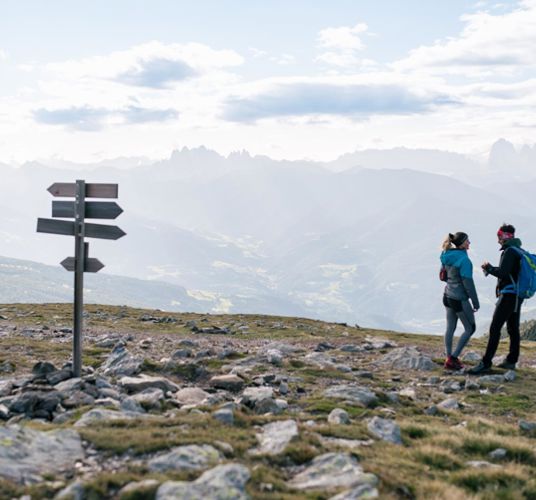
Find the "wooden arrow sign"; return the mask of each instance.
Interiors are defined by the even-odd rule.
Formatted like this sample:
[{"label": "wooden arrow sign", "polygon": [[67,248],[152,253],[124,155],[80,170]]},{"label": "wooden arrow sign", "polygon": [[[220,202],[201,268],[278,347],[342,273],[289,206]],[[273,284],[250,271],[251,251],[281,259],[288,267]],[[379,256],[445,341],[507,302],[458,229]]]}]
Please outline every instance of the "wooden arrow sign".
[{"label": "wooden arrow sign", "polygon": [[[123,212],[122,208],[115,202],[104,202],[93,201],[85,203],[85,218],[96,219],[115,219]],[[52,217],[69,218],[75,218],[75,201],[52,201]]]},{"label": "wooden arrow sign", "polygon": [[75,236],[75,226],[74,222],[70,221],[64,221],[52,219],[38,218],[37,232],[71,236]]},{"label": "wooden arrow sign", "polygon": [[[84,272],[95,273],[99,271],[105,267],[98,259],[94,258],[86,258],[84,262]],[[75,271],[76,262],[74,257],[68,257],[61,262],[61,264],[66,270],[71,272]]]},{"label": "wooden arrow sign", "polygon": [[117,226],[88,223],[85,223],[85,236],[91,238],[96,238],[105,239],[116,240],[126,235],[126,233]]},{"label": "wooden arrow sign", "polygon": [[[85,198],[118,198],[118,184],[89,183],[85,185]],[[74,198],[76,195],[76,183],[54,183],[47,189],[54,197],[70,197]]]}]

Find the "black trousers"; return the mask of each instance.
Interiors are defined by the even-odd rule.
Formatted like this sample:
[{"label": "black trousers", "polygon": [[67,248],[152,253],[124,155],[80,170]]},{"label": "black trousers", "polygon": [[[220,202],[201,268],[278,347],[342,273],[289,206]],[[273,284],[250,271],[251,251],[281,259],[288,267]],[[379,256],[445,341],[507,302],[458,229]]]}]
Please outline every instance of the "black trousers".
[{"label": "black trousers", "polygon": [[[499,344],[502,328],[506,322],[507,330],[510,340],[509,353],[506,360],[511,363],[517,363],[519,357],[520,345],[520,333],[519,329],[520,321],[520,312],[523,299],[518,299],[515,294],[502,294],[497,302],[490,327],[489,338],[485,354],[482,361],[487,366],[491,365]],[[516,308],[516,301],[517,303],[517,311]]]}]

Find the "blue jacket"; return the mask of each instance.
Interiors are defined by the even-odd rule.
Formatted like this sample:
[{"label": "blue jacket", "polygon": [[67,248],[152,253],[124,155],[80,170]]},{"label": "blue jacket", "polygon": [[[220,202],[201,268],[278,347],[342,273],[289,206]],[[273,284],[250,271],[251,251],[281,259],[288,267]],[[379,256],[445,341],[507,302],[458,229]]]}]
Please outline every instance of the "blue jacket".
[{"label": "blue jacket", "polygon": [[440,259],[442,264],[447,269],[447,284],[445,288],[445,295],[451,299],[460,300],[466,300],[470,299],[474,308],[478,309],[480,306],[473,278],[473,268],[472,263],[468,256],[467,251],[462,249],[449,249],[441,253]]}]

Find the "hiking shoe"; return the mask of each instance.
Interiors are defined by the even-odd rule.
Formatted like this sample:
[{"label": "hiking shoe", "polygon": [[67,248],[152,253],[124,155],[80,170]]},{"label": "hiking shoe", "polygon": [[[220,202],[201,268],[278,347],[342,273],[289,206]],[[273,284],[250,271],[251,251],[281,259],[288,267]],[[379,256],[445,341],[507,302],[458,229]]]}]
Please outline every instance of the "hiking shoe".
[{"label": "hiking shoe", "polygon": [[457,370],[461,370],[464,369],[464,365],[461,362],[458,357],[453,357],[454,363],[456,367],[455,369]]},{"label": "hiking shoe", "polygon": [[448,370],[457,370],[459,369],[456,364],[456,358],[455,358],[452,356],[448,356],[445,361],[444,364],[444,368]]},{"label": "hiking shoe", "polygon": [[470,374],[471,375],[478,375],[490,372],[491,370],[491,365],[486,365],[481,361],[479,364],[467,370],[466,373]]},{"label": "hiking shoe", "polygon": [[516,363],[514,363],[508,362],[505,358],[505,360],[498,364],[497,366],[500,368],[506,369],[509,370],[515,370],[516,368]]}]

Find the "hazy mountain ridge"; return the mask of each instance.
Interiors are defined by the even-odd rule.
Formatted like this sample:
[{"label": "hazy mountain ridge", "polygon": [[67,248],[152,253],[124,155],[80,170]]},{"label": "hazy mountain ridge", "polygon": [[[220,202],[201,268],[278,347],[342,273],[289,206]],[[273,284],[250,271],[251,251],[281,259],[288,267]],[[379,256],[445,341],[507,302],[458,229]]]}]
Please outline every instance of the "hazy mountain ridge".
[{"label": "hazy mountain ridge", "polygon": [[[536,226],[529,214],[536,204],[531,197],[531,182],[510,182],[504,190],[488,176],[478,187],[453,177],[415,170],[354,167],[344,169],[308,162],[280,162],[264,157],[251,157],[246,151],[225,157],[204,148],[175,151],[169,160],[125,170],[101,166],[92,171],[61,170],[34,163],[9,171],[2,195],[5,216],[0,222],[0,254],[56,264],[73,252],[71,239],[34,233],[36,217],[50,217],[51,196],[45,190],[51,183],[83,177],[92,182],[119,182],[119,203],[125,211],[117,221],[109,221],[122,227],[129,236],[116,242],[91,241],[89,254],[102,260],[113,274],[162,280],[197,292],[206,298],[207,311],[222,299],[228,312],[256,312],[299,315],[401,330],[440,331],[443,313],[440,301],[441,285],[437,279],[439,245],[447,231],[466,230],[471,236],[476,278],[483,304],[479,326],[483,328],[493,305],[493,281],[478,274],[478,264],[485,259],[493,261],[498,257],[494,234],[498,225],[506,219],[516,224],[527,247],[536,249]],[[417,168],[425,167],[422,157],[442,158],[437,167],[460,158],[451,153],[416,151]],[[466,159],[452,167],[461,171],[474,163]],[[403,150],[402,167],[410,160],[412,150]],[[367,153],[378,168],[378,150]],[[386,156],[385,163],[394,163],[396,149]]]}]

